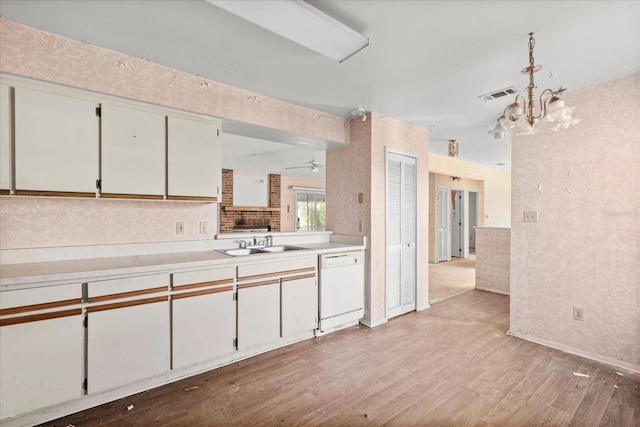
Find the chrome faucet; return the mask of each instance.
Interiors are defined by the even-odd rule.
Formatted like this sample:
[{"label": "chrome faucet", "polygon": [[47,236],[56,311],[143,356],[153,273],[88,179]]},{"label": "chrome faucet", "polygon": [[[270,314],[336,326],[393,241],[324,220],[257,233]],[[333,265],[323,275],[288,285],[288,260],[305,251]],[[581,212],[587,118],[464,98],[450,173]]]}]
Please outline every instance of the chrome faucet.
[{"label": "chrome faucet", "polygon": [[266,239],[266,246],[271,247],[273,243],[273,236],[271,235],[267,235],[265,239]]}]

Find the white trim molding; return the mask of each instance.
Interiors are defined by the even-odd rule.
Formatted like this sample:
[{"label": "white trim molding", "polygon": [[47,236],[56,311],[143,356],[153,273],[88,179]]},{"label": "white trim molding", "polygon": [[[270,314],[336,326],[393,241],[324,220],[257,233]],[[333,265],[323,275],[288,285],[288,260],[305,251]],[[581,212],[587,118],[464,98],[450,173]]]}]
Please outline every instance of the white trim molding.
[{"label": "white trim molding", "polygon": [[507,335],[511,336],[559,350],[567,353],[572,354],[592,360],[634,373],[640,373],[640,366],[623,362],[619,360],[594,354],[555,342],[542,339],[518,333],[510,329],[507,331]]},{"label": "white trim molding", "polygon": [[373,321],[371,321],[364,318],[360,319],[360,323],[370,328],[373,328],[379,326],[388,322],[388,319],[384,318]]}]

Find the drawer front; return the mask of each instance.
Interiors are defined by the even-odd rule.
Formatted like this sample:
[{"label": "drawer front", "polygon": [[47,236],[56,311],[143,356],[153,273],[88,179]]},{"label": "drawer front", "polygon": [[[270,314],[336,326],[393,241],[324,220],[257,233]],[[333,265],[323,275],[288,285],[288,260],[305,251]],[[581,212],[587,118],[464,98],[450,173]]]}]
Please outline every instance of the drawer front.
[{"label": "drawer front", "polygon": [[219,268],[172,274],[172,286],[173,290],[187,287],[204,286],[210,286],[233,283],[235,275],[235,267],[226,267],[224,268]]},{"label": "drawer front", "polygon": [[167,292],[169,288],[169,274],[159,274],[131,277],[92,282],[88,283],[88,292],[89,302],[103,301],[134,297],[149,294]]},{"label": "drawer front", "polygon": [[256,280],[265,277],[280,277],[284,276],[315,272],[317,268],[317,256],[311,256],[309,257],[271,262],[263,262],[254,264],[238,265],[238,281],[251,280]]},{"label": "drawer front", "polygon": [[82,313],[82,284],[64,285],[10,291],[1,292],[0,297],[0,327],[79,315]]}]

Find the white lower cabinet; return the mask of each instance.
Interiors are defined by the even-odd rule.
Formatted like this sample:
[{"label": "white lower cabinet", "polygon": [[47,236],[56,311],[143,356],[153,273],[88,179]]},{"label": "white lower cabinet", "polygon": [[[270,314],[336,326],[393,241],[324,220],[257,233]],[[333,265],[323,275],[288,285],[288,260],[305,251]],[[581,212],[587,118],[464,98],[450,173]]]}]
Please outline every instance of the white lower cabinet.
[{"label": "white lower cabinet", "polygon": [[299,278],[283,278],[281,282],[281,309],[282,337],[287,337],[300,332],[317,329],[318,297],[317,279],[315,273],[314,274]]},{"label": "white lower cabinet", "polygon": [[233,285],[235,274],[235,267],[222,268],[172,274],[172,368],[177,369],[223,356],[234,351],[234,340],[236,336],[236,305]]},{"label": "white lower cabinet", "polygon": [[88,294],[89,298],[87,336],[87,389],[89,394],[113,388],[167,372],[170,368],[170,307],[168,299],[169,273],[88,283]]},{"label": "white lower cabinet", "polygon": [[83,342],[84,333],[81,300],[82,293],[80,283],[46,288],[39,288],[2,292],[0,305],[0,419],[8,418],[73,399],[80,398],[82,394],[84,349]]},{"label": "white lower cabinet", "polygon": [[276,341],[280,338],[280,285],[279,280],[262,281],[257,284],[238,285],[238,350],[244,349]]},{"label": "white lower cabinet", "polygon": [[277,341],[303,331],[313,331],[317,326],[317,306],[318,302],[317,281],[317,256],[310,256],[286,260],[242,265],[238,266],[238,349],[240,350]]},{"label": "white lower cabinet", "polygon": [[0,420],[27,415],[66,402],[78,409],[82,397],[120,396],[122,386],[147,387],[143,380],[153,378],[159,382],[177,377],[171,371],[196,366],[205,367],[243,358],[311,336],[317,325],[318,306],[317,255],[271,260],[268,256],[256,257],[257,261],[193,271],[166,272],[63,285],[0,292]]}]

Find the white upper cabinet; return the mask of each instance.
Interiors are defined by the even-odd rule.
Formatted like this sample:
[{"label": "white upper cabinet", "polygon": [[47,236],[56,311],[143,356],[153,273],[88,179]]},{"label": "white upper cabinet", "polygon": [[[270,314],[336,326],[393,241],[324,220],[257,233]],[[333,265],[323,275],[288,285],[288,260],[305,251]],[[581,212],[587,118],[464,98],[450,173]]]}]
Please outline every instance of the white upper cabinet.
[{"label": "white upper cabinet", "polygon": [[102,121],[101,158],[102,162],[101,181],[102,197],[145,198],[164,199],[165,189],[165,116],[143,110],[106,104],[102,104],[101,113]]},{"label": "white upper cabinet", "polygon": [[10,88],[3,84],[0,87],[0,194],[8,194],[11,187],[12,164],[11,159],[11,109]]},{"label": "white upper cabinet", "polygon": [[[96,114],[96,102],[18,87],[15,87],[15,179],[16,194],[69,195],[94,197],[96,189],[95,183],[98,176],[98,118]],[[5,101],[3,93],[3,105]]]},{"label": "white upper cabinet", "polygon": [[168,199],[199,199],[215,201],[219,200],[219,194],[221,179],[221,163],[219,130],[221,121],[217,119],[211,119],[207,121],[199,121],[169,116],[167,124],[168,158]]}]

